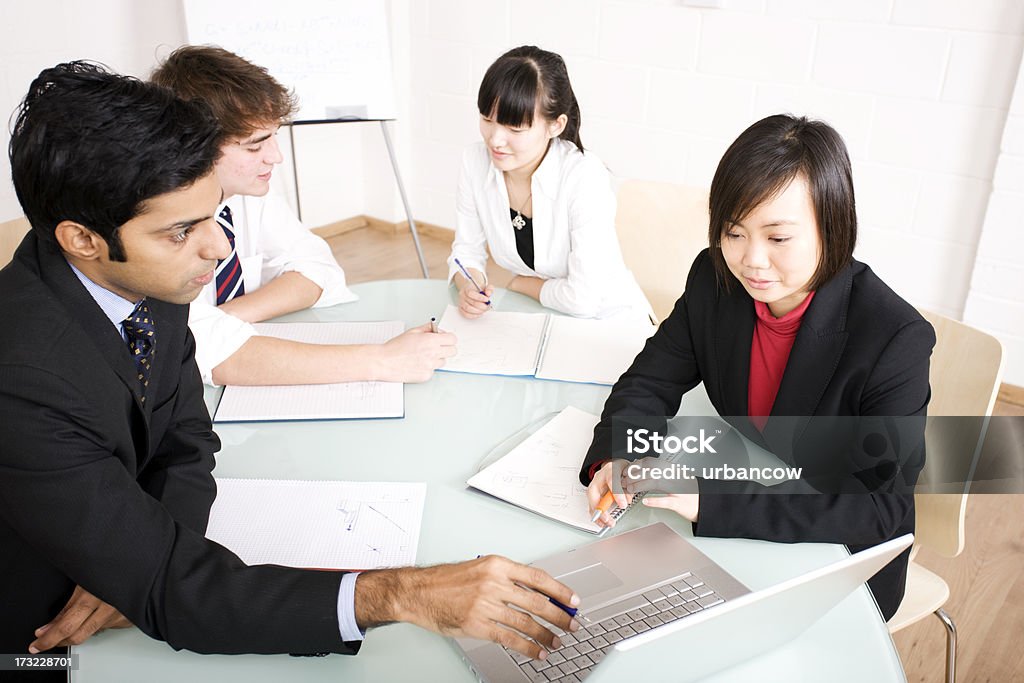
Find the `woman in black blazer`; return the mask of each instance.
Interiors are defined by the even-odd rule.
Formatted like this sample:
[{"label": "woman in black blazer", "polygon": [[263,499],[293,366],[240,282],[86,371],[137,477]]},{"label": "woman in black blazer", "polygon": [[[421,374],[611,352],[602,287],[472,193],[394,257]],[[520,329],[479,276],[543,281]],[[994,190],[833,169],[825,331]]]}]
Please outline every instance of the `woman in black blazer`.
[{"label": "woman in black blazer", "polygon": [[[644,498],[644,505],[672,509],[693,522],[694,535],[753,538],[782,542],[844,542],[853,552],[914,531],[913,486],[924,460],[923,427],[929,396],[929,357],[936,338],[930,325],[865,265],[851,258],[856,239],[856,215],[850,161],[842,138],[826,123],[777,114],[753,124],[731,145],[720,162],[710,189],[709,247],[692,263],[685,291],[672,312],[611,391],[580,474],[594,510],[602,496],[614,487],[618,504],[624,504],[619,467],[613,460],[612,417],[676,415],[683,394],[702,381],[712,403],[721,416],[751,416],[730,420],[744,435],[788,461],[798,458],[801,423],[781,416],[828,418],[842,416],[899,421],[899,442],[845,444],[868,464],[859,472],[840,464],[850,485],[818,489],[821,493],[778,493],[801,490],[794,481],[767,488],[748,482],[695,478],[688,493]],[[886,620],[896,611],[904,591],[909,550],[868,582]],[[601,524],[614,523],[604,512]]]}]

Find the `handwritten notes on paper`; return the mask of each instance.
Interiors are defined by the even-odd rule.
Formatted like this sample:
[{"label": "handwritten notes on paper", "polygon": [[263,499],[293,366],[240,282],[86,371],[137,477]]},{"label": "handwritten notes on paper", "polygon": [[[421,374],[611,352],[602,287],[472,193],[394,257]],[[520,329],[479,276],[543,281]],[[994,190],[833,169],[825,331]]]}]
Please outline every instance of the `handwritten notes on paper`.
[{"label": "handwritten notes on paper", "polygon": [[585,487],[580,484],[578,476],[581,465],[593,437],[593,430],[600,418],[570,406],[496,462],[487,467],[468,480],[470,486],[523,508],[592,533],[600,533],[602,528],[591,522]]},{"label": "handwritten notes on paper", "polygon": [[627,316],[605,320],[576,318],[549,314],[491,311],[476,319],[465,318],[449,304],[438,327],[458,337],[458,354],[447,361],[444,370],[479,374],[532,376],[536,378],[585,383],[612,385],[629,366],[656,328],[645,318]]},{"label": "handwritten notes on paper", "polygon": [[332,569],[367,569],[410,565],[415,563],[426,489],[424,483],[412,483],[223,479],[217,478],[218,494],[211,511],[207,537],[230,549],[247,564],[277,564],[285,566]]},{"label": "handwritten notes on paper", "polygon": [[542,314],[491,311],[477,319],[467,319],[460,314],[455,307],[448,305],[438,327],[444,331],[454,333],[458,340],[458,351],[456,356],[447,360],[444,370],[482,374],[532,376],[536,370],[539,352],[547,323],[547,316]]}]

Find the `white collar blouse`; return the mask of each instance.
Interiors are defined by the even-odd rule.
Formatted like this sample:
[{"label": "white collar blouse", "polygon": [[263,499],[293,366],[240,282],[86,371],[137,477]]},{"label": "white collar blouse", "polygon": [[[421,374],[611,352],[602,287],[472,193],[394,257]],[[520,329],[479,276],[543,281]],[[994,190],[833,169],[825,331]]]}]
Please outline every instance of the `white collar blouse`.
[{"label": "white collar blouse", "polygon": [[464,153],[457,193],[456,234],[449,262],[449,280],[459,271],[453,260],[457,257],[464,266],[484,272],[487,261],[487,249],[497,265],[517,275],[538,276],[547,280],[541,288],[540,303],[546,307],[578,317],[606,318],[627,311],[647,316],[650,312],[650,305],[623,261],[615,230],[616,201],[609,172],[593,152],[582,153],[570,142],[557,138],[552,140],[547,153],[531,179],[533,205],[534,269],[529,268],[518,254],[510,213],[510,205],[503,173],[492,164],[486,145],[482,142],[470,146]]}]

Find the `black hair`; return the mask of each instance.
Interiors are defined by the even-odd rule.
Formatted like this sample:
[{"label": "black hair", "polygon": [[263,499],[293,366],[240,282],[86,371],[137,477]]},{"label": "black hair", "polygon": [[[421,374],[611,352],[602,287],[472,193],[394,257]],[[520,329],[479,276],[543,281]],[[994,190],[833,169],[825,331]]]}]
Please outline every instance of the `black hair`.
[{"label": "black hair", "polygon": [[495,116],[498,123],[508,126],[529,126],[533,124],[535,110],[539,107],[541,115],[552,122],[564,113],[568,122],[559,137],[573,143],[583,153],[579,132],[581,122],[580,109],[570,83],[566,67],[561,55],[533,46],[521,46],[504,53],[487,70],[479,88],[477,104],[480,115]]},{"label": "black hair", "polygon": [[851,163],[845,144],[838,132],[825,122],[779,113],[765,118],[749,126],[730,146],[720,161],[711,184],[709,200],[709,234],[710,254],[721,284],[727,289],[732,279],[722,253],[721,239],[732,223],[741,221],[752,210],[784,189],[799,174],[807,180],[821,242],[821,258],[808,286],[812,292],[828,281],[850,262],[856,242],[857,220]]},{"label": "black hair", "polygon": [[122,225],[145,211],[146,200],[187,187],[211,172],[220,152],[223,134],[206,105],[182,101],[165,88],[113,73],[102,65],[78,60],[43,70],[32,83],[15,116],[9,147],[13,183],[24,213],[40,239],[54,243],[56,225],[65,220],[77,222],[99,235],[108,244],[111,261],[125,261],[125,254],[117,232]]}]

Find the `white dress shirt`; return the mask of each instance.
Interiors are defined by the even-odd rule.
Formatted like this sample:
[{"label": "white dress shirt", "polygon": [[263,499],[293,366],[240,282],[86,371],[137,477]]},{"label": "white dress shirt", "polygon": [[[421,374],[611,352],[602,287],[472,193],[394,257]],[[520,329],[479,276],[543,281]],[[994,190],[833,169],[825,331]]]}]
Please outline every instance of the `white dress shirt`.
[{"label": "white dress shirt", "polygon": [[[245,292],[250,293],[284,273],[296,271],[324,290],[314,307],[328,306],[354,301],[358,298],[347,287],[344,274],[326,242],[301,224],[284,200],[272,194],[261,197],[235,195],[216,209],[218,215],[225,204],[231,209],[236,249],[243,272]],[[190,308],[189,325],[196,340],[196,360],[204,382],[213,385],[212,370],[237,351],[255,332],[252,325],[219,309],[216,305],[216,280],[205,286]]]},{"label": "white dress shirt", "polygon": [[615,230],[616,201],[609,172],[593,152],[582,153],[570,142],[555,137],[531,180],[534,239],[534,269],[528,268],[517,252],[510,214],[510,204],[502,172],[493,166],[488,149],[482,141],[471,146],[464,153],[457,193],[456,234],[449,262],[449,280],[459,271],[454,262],[455,257],[466,267],[484,272],[489,248],[492,257],[499,266],[517,275],[538,276],[546,280],[541,289],[540,304],[574,316],[604,318],[626,312],[648,316],[651,308],[631,273],[624,264]]}]

